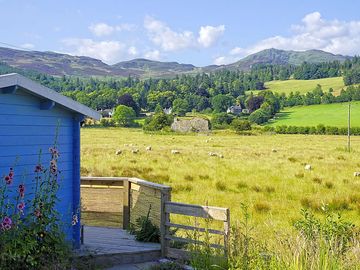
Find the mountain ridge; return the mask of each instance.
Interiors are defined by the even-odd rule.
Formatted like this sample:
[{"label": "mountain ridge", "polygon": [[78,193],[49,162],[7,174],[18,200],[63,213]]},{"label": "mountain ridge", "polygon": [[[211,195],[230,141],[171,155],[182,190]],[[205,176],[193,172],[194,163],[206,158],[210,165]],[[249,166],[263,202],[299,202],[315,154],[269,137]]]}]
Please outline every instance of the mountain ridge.
[{"label": "mountain ridge", "polygon": [[172,77],[181,74],[192,74],[200,72],[210,72],[223,69],[247,71],[257,64],[289,65],[299,65],[304,61],[312,63],[316,63],[334,61],[338,61],[342,62],[352,57],[349,56],[337,55],[327,52],[319,50],[297,51],[291,51],[275,49],[267,49],[247,56],[233,63],[226,65],[211,65],[203,67],[197,67],[191,64],[184,64],[173,61],[169,62],[156,61],[142,58],[119,62],[113,65],[109,65],[98,59],[86,56],[75,56],[67,54],[48,51],[43,52],[39,51],[27,51],[8,48],[0,47],[0,61],[10,66],[28,70],[32,70],[43,73],[56,76],[60,76],[64,75],[85,77],[98,76],[115,76],[124,77],[131,76],[144,78],[145,77]]}]

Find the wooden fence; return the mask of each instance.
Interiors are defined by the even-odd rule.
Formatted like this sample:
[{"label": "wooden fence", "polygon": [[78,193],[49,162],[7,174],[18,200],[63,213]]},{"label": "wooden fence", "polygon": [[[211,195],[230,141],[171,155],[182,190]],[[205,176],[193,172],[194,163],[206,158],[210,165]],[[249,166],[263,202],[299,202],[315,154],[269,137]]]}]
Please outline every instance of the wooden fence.
[{"label": "wooden fence", "polygon": [[[208,244],[212,248],[223,250],[225,257],[228,251],[228,247],[230,228],[230,212],[228,208],[224,208],[208,206],[203,206],[188,204],[178,203],[167,201],[165,204],[165,209],[164,213],[165,217],[163,240],[163,244],[162,247],[164,256],[174,258],[189,258],[189,252],[185,250],[173,248],[170,245],[170,241],[179,242],[190,244],[203,245]],[[181,224],[172,223],[170,219],[170,214],[175,214],[200,218],[207,219],[207,225],[211,224],[210,220],[220,221],[224,223],[224,230],[218,230],[205,227],[205,228],[200,227],[196,224],[192,226]],[[194,231],[204,233],[219,235],[223,236],[223,244],[205,243],[198,239],[184,238],[171,235],[171,228]]]},{"label": "wooden fence", "polygon": [[[106,224],[120,226],[124,229],[128,229],[131,223],[135,223],[138,218],[142,216],[146,216],[151,204],[150,217],[153,223],[161,227],[161,215],[165,198],[170,198],[171,189],[170,187],[135,178],[119,177],[81,177],[81,200],[83,216],[93,215],[91,219],[97,216],[101,219],[106,214],[118,218],[117,223],[112,220],[108,220]],[[89,225],[96,225],[93,219]],[[84,220],[86,225],[87,219]],[[103,226],[103,223],[98,224]]]},{"label": "wooden fence", "polygon": [[[222,239],[223,244],[210,244],[210,247],[223,250],[226,256],[228,249],[228,243],[230,227],[230,213],[228,208],[195,205],[171,202],[171,187],[135,178],[117,177],[81,177],[81,196],[82,210],[84,213],[91,212],[102,213],[107,212],[115,215],[121,213],[119,223],[123,229],[128,229],[131,223],[135,223],[137,218],[147,215],[151,204],[150,218],[154,224],[158,225],[160,229],[161,247],[162,256],[173,258],[188,258],[188,252],[184,250],[174,248],[170,246],[170,241],[203,245],[203,241],[171,235],[171,228],[220,235]],[[218,221],[223,222],[223,230],[219,230],[197,226],[193,226],[174,223],[171,218],[172,214]]]}]

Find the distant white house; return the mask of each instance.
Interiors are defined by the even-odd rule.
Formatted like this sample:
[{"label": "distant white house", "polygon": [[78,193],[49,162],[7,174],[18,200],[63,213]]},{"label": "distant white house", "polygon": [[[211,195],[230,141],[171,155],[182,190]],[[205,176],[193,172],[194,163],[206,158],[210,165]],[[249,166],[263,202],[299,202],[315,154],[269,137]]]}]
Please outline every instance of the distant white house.
[{"label": "distant white house", "polygon": [[245,114],[250,114],[250,113],[249,109],[242,109],[242,113]]},{"label": "distant white house", "polygon": [[112,118],[114,111],[114,109],[102,109],[97,112],[100,113],[102,117],[107,118]]},{"label": "distant white house", "polygon": [[170,107],[171,108],[167,108],[163,109],[163,112],[168,115],[172,113],[172,108]]},{"label": "distant white house", "polygon": [[241,114],[242,113],[242,109],[241,105],[236,105],[232,106],[227,109],[227,113],[231,113],[237,115]]}]

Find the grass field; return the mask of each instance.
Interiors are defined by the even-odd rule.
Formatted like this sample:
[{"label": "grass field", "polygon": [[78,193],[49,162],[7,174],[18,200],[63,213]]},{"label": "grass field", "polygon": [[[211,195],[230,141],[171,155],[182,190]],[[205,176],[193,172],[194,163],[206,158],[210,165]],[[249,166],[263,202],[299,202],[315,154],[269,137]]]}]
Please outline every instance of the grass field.
[{"label": "grass field", "polygon": [[[306,106],[289,107],[279,113],[274,117],[277,117],[268,124],[271,126],[285,125],[292,126],[316,126],[319,124],[323,124],[327,126],[347,127],[348,115],[348,103],[336,103],[332,104],[326,104]],[[354,127],[360,127],[360,102],[352,102],[351,109],[351,125]]]},{"label": "grass field", "polygon": [[[298,91],[301,93],[306,93],[311,91],[315,89],[318,83],[322,86],[322,91],[327,92],[331,88],[333,88],[335,96],[340,93],[341,89],[345,87],[342,77],[335,77],[333,78],[328,78],[312,80],[296,80],[274,81],[266,82],[265,87],[272,92],[289,94],[290,92],[294,92]],[[255,90],[254,93],[258,92],[258,90]],[[250,92],[252,91],[247,91]]]},{"label": "grass field", "polygon": [[[276,231],[289,231],[294,220],[300,218],[300,210],[306,206],[318,213],[322,205],[326,204],[336,212],[341,212],[345,218],[359,224],[360,204],[360,179],[353,177],[353,173],[360,170],[360,137],[354,137],[352,143],[354,151],[350,153],[343,151],[347,138],[340,136],[268,135],[254,136],[242,136],[227,132],[219,132],[210,136],[198,135],[176,135],[144,134],[140,129],[130,129],[112,128],[102,129],[90,128],[81,130],[82,142],[82,175],[91,176],[133,176],[173,186],[172,201],[229,207],[233,223],[241,218],[240,204],[245,203],[249,205],[252,215],[252,219],[261,238]],[[208,156],[210,151],[223,154],[224,158]],[[314,170],[308,171],[304,169],[305,164],[311,164]],[[180,151],[180,155],[171,155],[172,148]],[[152,145],[153,151],[144,151],[147,145]],[[114,155],[117,149],[123,149],[122,155]],[[133,147],[141,151],[137,154],[131,153]]]}]

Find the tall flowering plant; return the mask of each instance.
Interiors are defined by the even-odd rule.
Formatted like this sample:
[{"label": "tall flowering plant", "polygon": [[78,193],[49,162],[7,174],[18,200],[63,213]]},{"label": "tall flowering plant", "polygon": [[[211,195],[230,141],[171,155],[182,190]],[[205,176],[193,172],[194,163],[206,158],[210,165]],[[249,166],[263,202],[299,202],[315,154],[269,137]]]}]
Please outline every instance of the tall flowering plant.
[{"label": "tall flowering plant", "polygon": [[[60,219],[60,214],[55,207],[58,200],[57,196],[57,192],[59,188],[59,177],[61,172],[58,169],[58,161],[60,154],[56,145],[49,149],[50,157],[50,161],[48,165],[44,166],[39,158],[38,164],[34,167],[34,172],[35,176],[31,184],[25,184],[25,178],[17,175],[14,168],[11,168],[2,176],[0,186],[0,269],[64,269],[68,267],[70,255],[70,248],[66,241],[63,232],[63,225]],[[70,219],[69,224],[74,222]]]}]

